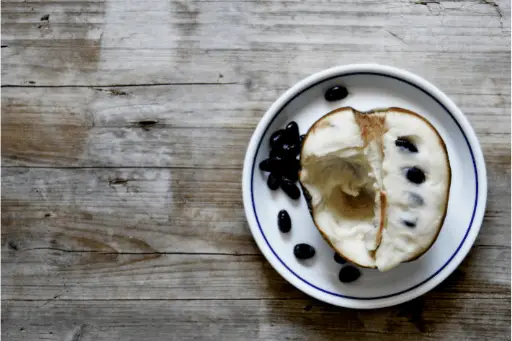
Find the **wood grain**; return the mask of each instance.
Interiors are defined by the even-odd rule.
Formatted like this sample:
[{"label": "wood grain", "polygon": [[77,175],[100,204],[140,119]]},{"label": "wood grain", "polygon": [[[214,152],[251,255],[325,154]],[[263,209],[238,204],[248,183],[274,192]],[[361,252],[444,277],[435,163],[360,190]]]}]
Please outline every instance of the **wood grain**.
[{"label": "wood grain", "polygon": [[[19,114],[15,124],[2,124],[2,161],[5,166],[60,167],[172,167],[241,169],[246,149],[253,132],[252,128],[241,127],[237,128],[198,128],[163,126],[153,123],[157,119],[145,119],[133,122],[130,127],[97,127],[57,125],[46,125]],[[492,169],[493,164],[498,164],[501,170],[508,171],[506,165],[510,163],[510,117],[497,116],[496,122],[489,126],[491,119],[487,115],[473,118],[473,123],[477,130],[481,127],[481,143],[486,159]],[[14,114],[7,114],[7,121]]]},{"label": "wood grain", "polygon": [[[165,299],[185,300],[190,299],[288,299],[304,297],[300,292],[285,281],[258,252],[253,255],[242,255],[159,253],[137,240],[113,236],[110,241],[105,242],[89,238],[68,238],[83,245],[81,251],[66,250],[59,245],[50,245],[46,247],[26,248],[14,242],[5,246],[2,255],[2,289],[5,296],[16,300],[44,300],[63,299],[67,300],[110,299],[124,300]],[[510,291],[509,247],[487,246],[476,246],[460,267],[436,291],[444,293],[471,293],[478,297],[483,293],[507,295]],[[119,244],[140,244],[129,252],[118,251]]]},{"label": "wood grain", "polygon": [[[8,340],[59,340],[72,341],[105,340],[384,340],[510,340],[510,85],[510,0],[388,1],[154,0],[2,0],[2,104],[2,213],[2,337]],[[397,307],[371,311],[359,311],[336,308],[310,299],[282,279],[262,256],[253,241],[244,216],[240,183],[244,152],[254,128],[271,103],[293,84],[314,72],[337,64],[372,62],[402,67],[424,77],[445,91],[467,115],[482,144],[488,171],[488,204],[481,232],[467,259],[445,282],[420,299]]]},{"label": "wood grain", "polygon": [[9,328],[2,328],[2,336],[10,340],[44,339],[49,340],[148,340],[195,340],[200,339],[217,340],[335,340],[341,337],[352,340],[368,340],[368,338],[389,341],[396,340],[397,337],[414,340],[432,340],[448,338],[454,340],[509,340],[510,305],[496,306],[494,302],[509,299],[505,294],[481,294],[476,298],[471,294],[455,294],[431,293],[419,300],[393,308],[374,311],[358,311],[329,306],[307,298],[292,300],[188,300],[96,301],[81,301],[53,300],[48,302],[40,301],[15,301],[3,302],[3,321]]},{"label": "wood grain", "polygon": [[[11,239],[23,248],[48,247],[51,240],[60,248],[79,251],[85,247],[72,241],[74,237],[91,239],[104,244],[110,244],[114,235],[142,240],[158,252],[196,252],[251,253],[256,252],[245,218],[241,198],[240,172],[236,170],[203,170],[199,172],[193,169],[79,169],[3,169],[4,180],[2,195],[2,234],[6,239]],[[123,243],[116,246],[116,251],[139,252],[137,244]]]},{"label": "wood grain", "polygon": [[112,167],[164,167],[215,168],[241,169],[244,155],[253,130],[243,128],[221,128],[201,129],[189,128],[149,129],[143,125],[132,128],[98,128],[55,126],[41,126],[37,125],[2,125],[2,158],[5,166]]},{"label": "wood grain", "polygon": [[[249,91],[244,84],[225,84],[221,85],[201,84],[151,86],[62,88],[40,87],[2,88],[2,124],[7,125],[66,126],[99,127],[138,127],[140,121],[155,121],[154,127],[175,128],[238,128],[243,127],[254,128],[269,107],[291,84],[283,82],[276,87],[268,87],[260,88],[256,91]],[[510,132],[510,118],[508,114],[510,107],[510,93],[480,94],[472,92],[468,93],[456,93],[457,89],[445,88],[444,90],[468,117],[478,133],[506,134]],[[493,119],[494,125],[485,124]],[[204,119],[205,115],[209,115],[209,120]]]},{"label": "wood grain", "polygon": [[[328,1],[299,3],[295,1],[221,1],[149,1],[128,0],[124,3],[112,1],[77,2],[73,1],[39,2],[6,1],[3,7],[3,42],[9,47],[2,49],[3,84],[20,85],[94,85],[174,83],[179,82],[192,83],[249,82],[255,86],[284,82],[289,86],[308,74],[330,66],[365,61],[393,64],[435,79],[442,88],[449,89],[456,86],[473,91],[501,92],[510,82],[510,2],[504,1],[493,3],[473,0],[441,3],[401,2],[396,0],[337,3]],[[40,15],[51,11],[49,20],[41,24]]]},{"label": "wood grain", "polygon": [[[150,245],[153,250],[161,252],[199,252],[241,254],[257,252],[247,225],[242,204],[240,174],[238,170],[158,169],[42,169],[11,168],[2,170],[2,240],[15,242],[21,248],[49,247],[51,243],[68,250],[83,250],[84,246],[74,241],[74,237],[92,239],[101,245],[113,243],[112,235],[141,240]],[[501,171],[492,172],[498,177],[491,181],[487,211],[477,244],[510,247],[510,187],[497,186],[508,182],[511,174],[502,170],[507,165],[501,165]],[[122,243],[115,247],[117,252],[139,252],[138,245]]]}]

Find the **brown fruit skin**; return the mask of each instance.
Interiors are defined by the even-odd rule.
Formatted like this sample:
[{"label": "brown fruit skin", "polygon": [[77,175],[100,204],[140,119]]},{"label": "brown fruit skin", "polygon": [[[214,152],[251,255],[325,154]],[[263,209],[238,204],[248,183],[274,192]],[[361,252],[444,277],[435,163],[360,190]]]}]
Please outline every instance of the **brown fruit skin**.
[{"label": "brown fruit skin", "polygon": [[[428,121],[423,117],[416,113],[403,108],[393,107],[381,109],[376,109],[365,112],[360,112],[351,107],[341,107],[326,114],[317,120],[310,128],[305,135],[303,142],[301,145],[300,158],[300,169],[303,168],[302,162],[303,158],[303,147],[306,143],[307,139],[312,131],[316,129],[317,123],[328,116],[344,110],[350,110],[355,113],[369,115],[373,113],[379,113],[391,111],[401,112],[407,114],[413,115],[424,121],[436,134],[443,148],[448,167],[448,186],[447,198],[444,209],[443,215],[440,221],[439,227],[435,236],[430,246],[423,251],[402,262],[405,263],[413,261],[417,259],[427,252],[430,249],[437,239],[444,223],[446,216],[450,193],[451,181],[452,176],[450,163],[446,146],[437,129]],[[319,231],[323,238],[335,252],[348,261],[353,264],[363,268],[371,268],[375,269],[376,267],[363,266],[346,256],[338,250],[335,247],[317,224],[314,217],[314,209],[312,205],[310,193],[302,183],[301,178],[302,170],[299,173],[299,183],[305,198],[310,214],[317,229]]]}]

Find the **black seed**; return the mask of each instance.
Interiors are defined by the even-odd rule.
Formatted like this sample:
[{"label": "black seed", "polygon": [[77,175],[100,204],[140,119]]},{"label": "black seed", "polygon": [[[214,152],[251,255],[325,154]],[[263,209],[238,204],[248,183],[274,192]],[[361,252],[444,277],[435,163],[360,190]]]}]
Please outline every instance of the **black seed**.
[{"label": "black seed", "polygon": [[420,169],[416,167],[412,167],[407,170],[406,176],[409,181],[416,184],[420,184],[424,182],[425,180],[425,176],[424,172]]},{"label": "black seed", "polygon": [[275,172],[280,170],[282,166],[283,162],[282,158],[278,156],[274,157],[271,157],[267,159],[262,161],[259,165],[259,168],[264,171],[271,172]]},{"label": "black seed", "polygon": [[316,251],[315,250],[311,245],[305,243],[301,243],[294,246],[293,252],[296,258],[300,259],[302,260],[311,258],[315,255]]},{"label": "black seed", "polygon": [[271,148],[276,148],[274,147],[279,146],[283,143],[284,139],[283,139],[285,130],[281,129],[273,133],[270,138],[270,144]]},{"label": "black seed", "polygon": [[334,259],[336,263],[341,264],[345,264],[346,262],[346,260],[337,253],[334,254]]},{"label": "black seed", "polygon": [[282,145],[281,149],[281,153],[284,157],[285,156],[292,158],[295,158],[300,152],[300,146],[298,143],[295,143],[291,144],[286,144]]},{"label": "black seed", "polygon": [[415,193],[410,192],[409,195],[409,201],[411,202],[411,206],[414,207],[422,206],[424,203],[424,199],[419,195]]},{"label": "black seed", "polygon": [[281,183],[281,179],[280,176],[273,174],[275,173],[270,173],[267,180],[267,186],[272,190],[277,190],[279,187]]},{"label": "black seed", "polygon": [[286,233],[290,231],[291,229],[291,219],[287,211],[285,210],[281,210],[278,214],[278,226],[280,231],[284,233]]},{"label": "black seed", "polygon": [[355,267],[351,265],[346,265],[340,270],[339,275],[339,280],[344,283],[348,283],[353,282],[358,279],[361,275],[360,271]]},{"label": "black seed", "polygon": [[298,171],[287,170],[283,175],[283,179],[284,178],[288,180],[293,183],[297,182],[298,180]]},{"label": "black seed", "polygon": [[302,146],[303,142],[306,136],[305,134],[301,135],[300,134],[299,141],[302,148]]},{"label": "black seed", "polygon": [[276,147],[276,148],[271,149],[270,154],[269,152],[269,157],[274,157],[278,156],[280,157],[284,156],[284,154],[281,148]]},{"label": "black seed", "polygon": [[416,226],[416,222],[406,220],[402,220],[402,223],[408,227],[412,228]]},{"label": "black seed", "polygon": [[342,86],[333,86],[333,87],[329,89],[326,91],[324,96],[327,101],[335,101],[343,99],[348,96],[348,92],[346,88]]},{"label": "black seed", "polygon": [[291,144],[297,144],[299,141],[299,128],[296,122],[295,121],[291,121],[286,127],[287,142],[289,142]]},{"label": "black seed", "polygon": [[266,159],[261,162],[260,162],[259,166],[260,170],[270,172],[271,170],[271,161],[270,157],[269,159]]},{"label": "black seed", "polygon": [[300,165],[300,161],[293,157],[285,156],[287,157],[280,157],[278,156],[269,158],[270,161],[264,162],[263,161],[259,168],[263,167],[263,170],[269,171],[277,175],[283,176],[289,180],[293,183],[298,180],[298,174]]},{"label": "black seed", "polygon": [[400,137],[395,141],[395,145],[398,147],[399,147],[404,150],[414,153],[418,152],[418,150],[417,148],[412,142],[405,138],[404,137]]},{"label": "black seed", "polygon": [[281,187],[284,192],[292,199],[297,200],[300,196],[300,191],[298,187],[293,183],[287,179],[283,179],[281,183]]},{"label": "black seed", "polygon": [[294,171],[298,172],[298,171],[300,168],[300,160],[296,159],[297,158],[293,158],[291,159],[287,159],[287,161],[286,162],[290,165],[288,166],[294,170]]},{"label": "black seed", "polygon": [[300,164],[300,161],[294,158],[284,158],[283,161],[283,167],[282,165],[280,174],[284,177],[291,181],[293,183],[294,183],[298,180],[298,176]]}]

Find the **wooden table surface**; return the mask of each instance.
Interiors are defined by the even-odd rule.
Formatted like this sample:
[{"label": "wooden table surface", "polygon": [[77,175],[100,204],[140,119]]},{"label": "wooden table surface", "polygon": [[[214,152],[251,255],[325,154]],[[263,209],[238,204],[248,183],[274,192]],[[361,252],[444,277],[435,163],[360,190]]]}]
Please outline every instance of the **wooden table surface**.
[{"label": "wooden table surface", "polygon": [[[510,340],[510,164],[511,160],[510,137],[510,1],[473,0],[451,1],[340,1],[76,0],[2,0],[2,195],[2,340],[19,340],[228,340]],[[241,174],[244,152],[254,128],[270,104],[289,87],[309,74],[338,64],[374,62],[401,67],[426,77],[448,94],[464,111],[480,138],[487,164],[489,184],[488,206],[480,235],[466,260],[443,284],[417,300],[397,307],[368,311],[337,308],[309,298],[282,279],[264,259],[251,237],[242,206]]]}]

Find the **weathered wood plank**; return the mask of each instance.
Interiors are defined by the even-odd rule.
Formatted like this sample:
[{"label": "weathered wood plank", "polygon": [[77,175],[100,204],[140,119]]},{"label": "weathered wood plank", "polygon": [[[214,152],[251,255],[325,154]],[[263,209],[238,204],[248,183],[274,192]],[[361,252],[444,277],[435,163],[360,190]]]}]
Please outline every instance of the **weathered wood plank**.
[{"label": "weathered wood plank", "polygon": [[[44,247],[54,247],[71,250],[111,251],[112,246],[117,252],[199,252],[244,254],[249,253],[258,253],[247,225],[242,203],[240,174],[239,170],[153,169],[4,169],[2,171],[2,235],[5,241],[13,242],[21,249]],[[489,199],[484,223],[476,245],[490,245],[510,247],[510,186],[505,186],[511,175],[502,164],[500,172],[496,169],[490,182]]]},{"label": "weathered wood plank", "polygon": [[[320,70],[337,65],[365,62],[387,64],[403,68],[425,77],[444,90],[460,93],[497,94],[507,91],[510,85],[510,80],[507,76],[510,72],[510,52],[474,53],[452,54],[424,51],[420,52],[366,51],[354,52],[353,49],[337,51],[333,49],[331,44],[325,47],[308,46],[304,48],[276,46],[266,49],[246,51],[241,50],[165,49],[161,50],[141,49],[104,50],[103,54],[114,61],[100,69],[87,59],[99,58],[90,56],[96,45],[81,40],[76,47],[68,47],[70,41],[64,41],[62,48],[40,48],[12,45],[12,47],[2,49],[2,85],[33,85],[37,86],[52,85],[108,86],[119,84],[211,83],[236,83],[250,85],[250,90],[254,92],[263,87],[280,88],[287,88],[309,75]],[[29,62],[15,62],[14,58],[23,58]],[[27,66],[27,64],[39,63],[39,66]],[[6,53],[12,48],[12,57]],[[68,65],[63,71],[61,65]],[[126,60],[126,55],[130,55],[130,60]],[[60,74],[58,78],[53,74]]]},{"label": "weathered wood plank", "polygon": [[[99,240],[82,238],[82,248],[96,250],[72,252],[60,250],[67,245],[42,248],[26,249],[15,243],[10,244],[8,235],[2,240],[8,240],[2,251],[2,290],[5,298],[21,300],[40,300],[63,299],[76,300],[99,299],[137,300],[146,299],[257,299],[261,298],[278,299],[301,298],[302,294],[273,270],[269,263],[260,255],[171,254],[153,253],[149,246],[134,248],[131,253],[118,252],[118,244],[141,244],[136,240],[122,239],[116,235],[110,242],[104,243]],[[435,290],[444,293],[472,293],[477,296],[494,293],[510,296],[510,248],[475,246],[461,266],[443,283]]]},{"label": "weathered wood plank", "polygon": [[[362,60],[397,65],[425,75],[435,75],[433,80],[447,90],[461,83],[467,90],[476,88],[487,93],[499,92],[509,84],[510,34],[510,3],[506,1],[496,2],[465,1],[434,3],[392,1],[380,2],[346,2],[341,6],[334,2],[242,2],[234,1],[212,2],[153,1],[143,2],[130,0],[129,3],[97,1],[4,2],[2,14],[3,42],[7,47],[2,49],[2,84],[71,84],[94,85],[183,82],[231,82],[276,83],[281,78],[291,85],[304,76],[329,66],[357,62]],[[40,21],[42,14],[50,14],[49,21]]]},{"label": "weathered wood plank", "polygon": [[2,125],[2,163],[6,166],[52,166],[75,167],[150,167],[241,168],[246,147],[252,134],[252,129],[211,128],[213,129],[177,128],[161,129],[157,127],[140,126],[133,128],[96,128],[60,126],[42,126],[35,123],[27,125]]},{"label": "weathered wood plank", "polygon": [[104,251],[114,247],[117,251],[140,252],[143,244],[146,251],[173,252],[204,252],[255,253],[256,249],[247,226],[242,206],[240,173],[236,170],[154,169],[72,169],[62,170],[40,169],[2,169],[2,234],[11,238],[21,248],[47,247],[52,246],[73,250],[88,249]]},{"label": "weathered wood plank", "polygon": [[[30,122],[39,125],[51,125],[55,126],[66,125],[92,127],[134,127],[141,121],[156,121],[157,126],[192,128],[226,128],[255,127],[267,109],[291,84],[281,84],[277,87],[259,88],[257,92],[248,91],[244,85],[236,84],[224,85],[184,85],[142,87],[136,86],[132,87],[50,88],[46,87],[34,88],[2,88],[2,124],[26,124]],[[510,95],[505,93],[498,94],[455,93],[446,88],[448,94],[468,116],[479,132],[510,133]],[[492,119],[493,125],[486,124]]]},{"label": "weathered wood plank", "polygon": [[[24,124],[37,121],[37,125],[67,125],[89,127],[128,127],[139,126],[139,121],[155,121],[157,127],[207,128],[229,128],[254,127],[265,111],[277,97],[272,98],[273,94],[268,94],[268,98],[253,98],[243,85],[201,85],[101,88],[2,88],[2,124]],[[506,96],[502,99],[498,96],[479,96],[485,107],[499,115],[501,101],[506,101]],[[474,96],[465,96],[473,103],[478,103],[469,98]]]},{"label": "weathered wood plank", "polygon": [[471,294],[448,295],[440,293],[431,293],[423,299],[393,308],[371,311],[358,311],[332,307],[307,298],[300,300],[245,300],[179,301],[165,300],[143,301],[61,301],[57,299],[46,303],[41,301],[2,301],[3,320],[2,337],[9,340],[116,340],[216,340],[236,341],[243,340],[323,340],[340,339],[361,340],[376,339],[384,341],[395,341],[397,337],[413,340],[436,340],[440,339],[461,340],[510,340],[510,314],[509,295],[482,295],[476,298]]},{"label": "weathered wood plank", "polygon": [[[415,1],[334,1],[141,0],[10,0],[2,2],[2,112],[2,337],[11,340],[258,340],[395,339],[434,340],[510,340],[510,2],[505,0]],[[303,77],[330,66],[364,61],[395,65],[422,75],[449,94],[468,116],[481,141],[488,166],[489,201],[482,231],[469,256],[447,281],[418,301],[395,308],[362,312],[331,307],[310,299],[282,279],[260,254],[251,237],[242,208],[240,174],[245,147],[261,115],[281,93]]]},{"label": "weathered wood plank", "polygon": [[[246,148],[252,135],[254,126],[249,126],[242,128],[202,128],[180,127],[152,125],[154,119],[138,121],[134,120],[125,127],[96,127],[43,124],[44,120],[32,120],[30,116],[20,115],[13,119],[13,114],[7,114],[8,120],[14,120],[14,124],[2,123],[2,162],[4,166],[85,167],[182,167],[205,168],[241,168]],[[510,168],[510,116],[489,114],[485,109],[471,120],[479,137],[491,174],[493,167],[498,167],[500,172]]]}]

